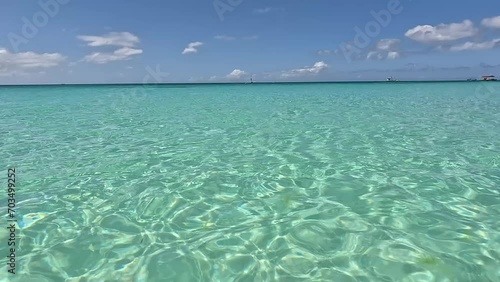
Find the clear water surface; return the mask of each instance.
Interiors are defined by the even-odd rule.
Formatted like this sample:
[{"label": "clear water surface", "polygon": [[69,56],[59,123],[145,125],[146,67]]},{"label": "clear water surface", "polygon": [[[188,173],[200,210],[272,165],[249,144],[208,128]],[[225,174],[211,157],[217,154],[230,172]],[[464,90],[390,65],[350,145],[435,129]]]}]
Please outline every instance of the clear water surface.
[{"label": "clear water surface", "polygon": [[[1,281],[347,281],[500,281],[500,83],[393,83],[118,86],[61,86],[0,87],[0,162],[5,180],[8,166],[17,169],[17,211],[18,224],[17,275],[6,276],[7,229],[0,228]],[[6,189],[2,189],[0,200],[6,207]]]}]

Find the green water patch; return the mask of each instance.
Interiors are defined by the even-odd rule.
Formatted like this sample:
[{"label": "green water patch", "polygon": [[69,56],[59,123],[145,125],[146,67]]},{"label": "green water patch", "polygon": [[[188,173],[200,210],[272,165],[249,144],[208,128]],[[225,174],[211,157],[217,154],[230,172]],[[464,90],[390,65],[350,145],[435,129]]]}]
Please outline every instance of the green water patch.
[{"label": "green water patch", "polygon": [[422,265],[423,266],[437,266],[441,264],[443,262],[438,258],[433,256],[427,255],[422,255],[424,256],[420,256],[417,260],[418,264]]}]

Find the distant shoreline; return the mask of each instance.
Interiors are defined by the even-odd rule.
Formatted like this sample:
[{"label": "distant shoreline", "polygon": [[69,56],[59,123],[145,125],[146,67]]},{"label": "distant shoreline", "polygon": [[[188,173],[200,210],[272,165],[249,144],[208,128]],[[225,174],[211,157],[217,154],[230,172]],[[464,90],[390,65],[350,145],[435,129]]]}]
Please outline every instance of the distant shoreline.
[{"label": "distant shoreline", "polygon": [[179,86],[202,85],[260,85],[279,84],[283,85],[292,84],[394,84],[417,83],[491,83],[500,82],[500,80],[496,81],[486,81],[478,80],[474,81],[460,80],[431,80],[427,81],[354,81],[327,81],[305,82],[256,82],[250,83],[246,82],[220,83],[108,83],[86,84],[81,84],[77,83],[73,84],[70,83],[66,84],[10,84],[0,85],[0,87],[15,87],[50,86]]}]

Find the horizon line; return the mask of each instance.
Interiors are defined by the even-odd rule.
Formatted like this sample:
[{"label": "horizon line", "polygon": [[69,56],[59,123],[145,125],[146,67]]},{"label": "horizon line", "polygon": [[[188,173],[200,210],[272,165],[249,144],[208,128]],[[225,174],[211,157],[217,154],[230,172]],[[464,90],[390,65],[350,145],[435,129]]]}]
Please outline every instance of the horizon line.
[{"label": "horizon line", "polygon": [[169,85],[224,85],[269,84],[324,84],[347,83],[388,83],[392,84],[397,83],[427,83],[450,82],[469,82],[467,83],[476,82],[500,82],[499,80],[493,81],[474,80],[470,81],[466,79],[454,80],[408,80],[388,81],[382,80],[350,81],[292,81],[286,82],[282,81],[270,82],[272,81],[260,82],[255,82],[251,83],[247,82],[172,82],[150,83],[133,82],[125,83],[55,83],[33,84],[0,84],[0,87],[11,86],[136,86],[141,85],[145,86],[152,85],[150,86]]}]

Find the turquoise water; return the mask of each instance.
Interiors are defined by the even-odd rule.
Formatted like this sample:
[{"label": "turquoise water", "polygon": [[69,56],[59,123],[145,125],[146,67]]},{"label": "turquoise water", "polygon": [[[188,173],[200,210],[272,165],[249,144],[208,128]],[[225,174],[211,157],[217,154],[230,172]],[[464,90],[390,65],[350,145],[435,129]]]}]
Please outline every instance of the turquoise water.
[{"label": "turquoise water", "polygon": [[[2,170],[14,166],[17,171],[17,212],[20,238],[17,253],[17,274],[8,276],[4,258],[0,267],[0,281],[365,281],[500,281],[500,83],[472,83],[308,84],[129,86],[64,86],[0,87],[0,141]],[[7,254],[7,230],[0,228],[0,255]],[[6,189],[2,189],[0,202],[6,204]]]}]

